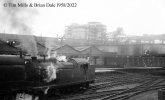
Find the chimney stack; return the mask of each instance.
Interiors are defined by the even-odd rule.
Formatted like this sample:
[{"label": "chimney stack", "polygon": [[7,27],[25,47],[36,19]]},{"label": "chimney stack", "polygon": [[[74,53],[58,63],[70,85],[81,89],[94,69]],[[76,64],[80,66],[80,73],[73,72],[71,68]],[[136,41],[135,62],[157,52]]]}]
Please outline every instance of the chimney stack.
[{"label": "chimney stack", "polygon": [[37,57],[31,57],[32,59],[32,61],[37,61]]},{"label": "chimney stack", "polygon": [[20,58],[23,58],[23,54],[21,50],[19,51],[20,53]]}]

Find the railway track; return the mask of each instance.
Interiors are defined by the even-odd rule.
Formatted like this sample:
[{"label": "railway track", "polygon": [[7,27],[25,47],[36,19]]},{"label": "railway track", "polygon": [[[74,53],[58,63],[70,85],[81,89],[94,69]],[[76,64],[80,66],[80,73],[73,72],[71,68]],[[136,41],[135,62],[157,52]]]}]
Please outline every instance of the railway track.
[{"label": "railway track", "polygon": [[[136,87],[125,90],[115,94],[111,95],[101,98],[98,99],[101,100],[126,100],[131,97],[141,93],[153,90],[157,90],[165,87],[165,85],[160,85],[158,84],[162,81],[160,81],[157,83],[153,82],[155,83],[153,83],[149,81],[149,82],[142,84]],[[164,79],[163,81],[165,81]]]},{"label": "railway track", "polygon": [[[61,99],[63,100],[67,99],[72,100],[127,100],[127,99],[139,94],[142,93],[149,91],[156,90],[163,88],[165,88],[165,79],[161,77],[158,76],[148,75],[132,74],[127,73],[123,74],[117,74],[115,77],[115,74],[111,76],[107,76],[107,74],[104,79],[104,75],[96,78],[96,82],[90,86],[90,88],[84,91],[84,92],[72,94],[67,96],[64,98]],[[123,88],[118,88],[118,87],[122,87]],[[112,89],[115,88],[117,89]],[[133,87],[130,87],[131,86]]]},{"label": "railway track", "polygon": [[128,99],[137,95],[148,91],[157,90],[163,88],[165,88],[165,80],[163,77],[159,76],[149,75],[141,74],[123,73],[105,73],[107,74],[96,75],[96,79],[95,83],[91,84],[89,88],[87,89],[80,89],[76,90],[76,89],[73,91],[68,93],[56,95],[51,95],[49,98],[48,96],[48,100],[128,100]]}]

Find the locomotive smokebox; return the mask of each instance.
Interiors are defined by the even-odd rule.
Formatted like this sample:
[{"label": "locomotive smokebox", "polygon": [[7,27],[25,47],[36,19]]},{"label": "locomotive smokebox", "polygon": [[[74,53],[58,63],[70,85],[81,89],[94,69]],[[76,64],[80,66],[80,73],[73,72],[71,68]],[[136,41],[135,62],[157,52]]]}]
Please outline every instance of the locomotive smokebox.
[{"label": "locomotive smokebox", "polygon": [[37,57],[31,57],[31,58],[33,62],[37,61]]}]

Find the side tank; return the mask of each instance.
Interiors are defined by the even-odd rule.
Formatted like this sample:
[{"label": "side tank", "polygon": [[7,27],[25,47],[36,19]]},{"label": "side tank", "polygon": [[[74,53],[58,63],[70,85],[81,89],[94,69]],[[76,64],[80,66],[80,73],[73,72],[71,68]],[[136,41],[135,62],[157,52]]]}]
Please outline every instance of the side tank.
[{"label": "side tank", "polygon": [[94,67],[89,65],[89,62],[85,59],[77,58],[73,58],[68,62],[60,62],[60,64],[58,68],[57,77],[57,83],[55,83],[59,86],[68,86],[72,85],[85,84],[87,83],[88,84],[92,82],[94,82],[95,78],[95,69]]}]

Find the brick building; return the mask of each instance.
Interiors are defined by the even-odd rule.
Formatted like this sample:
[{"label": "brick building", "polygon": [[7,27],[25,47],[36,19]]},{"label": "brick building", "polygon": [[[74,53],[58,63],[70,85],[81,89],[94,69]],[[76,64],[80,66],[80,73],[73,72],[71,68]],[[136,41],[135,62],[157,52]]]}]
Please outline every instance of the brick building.
[{"label": "brick building", "polygon": [[65,33],[64,37],[67,39],[78,39],[93,40],[105,40],[106,38],[106,26],[102,24],[99,22],[89,22],[89,23],[84,25],[76,24],[72,24],[66,27]]}]

